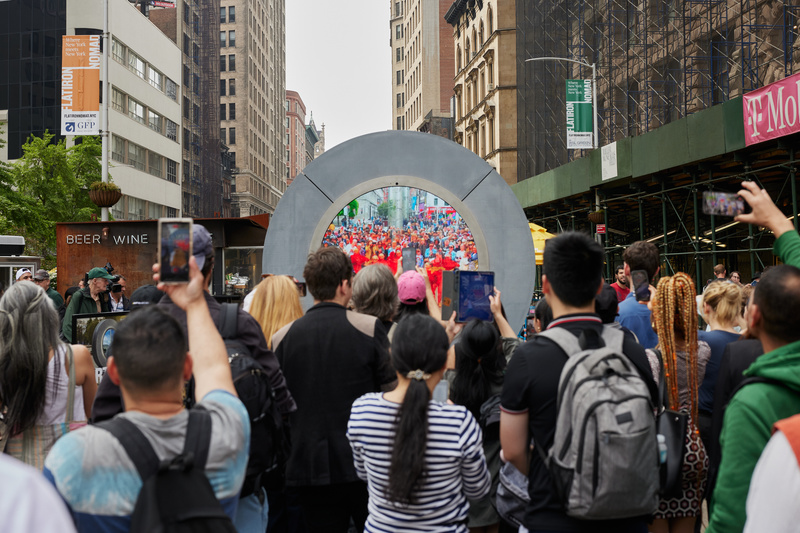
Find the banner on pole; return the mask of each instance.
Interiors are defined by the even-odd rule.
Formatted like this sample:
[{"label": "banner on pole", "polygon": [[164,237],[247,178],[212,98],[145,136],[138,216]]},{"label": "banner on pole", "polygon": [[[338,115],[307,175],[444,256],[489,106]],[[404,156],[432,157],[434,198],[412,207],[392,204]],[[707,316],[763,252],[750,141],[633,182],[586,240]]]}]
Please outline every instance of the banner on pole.
[{"label": "banner on pole", "polygon": [[592,97],[592,85],[591,80],[566,80],[566,111],[567,133],[567,149],[593,149],[593,120]]},{"label": "banner on pole", "polygon": [[99,135],[100,81],[100,72],[102,57],[100,46],[101,35],[88,35],[80,36],[64,35],[62,42],[61,135]]}]

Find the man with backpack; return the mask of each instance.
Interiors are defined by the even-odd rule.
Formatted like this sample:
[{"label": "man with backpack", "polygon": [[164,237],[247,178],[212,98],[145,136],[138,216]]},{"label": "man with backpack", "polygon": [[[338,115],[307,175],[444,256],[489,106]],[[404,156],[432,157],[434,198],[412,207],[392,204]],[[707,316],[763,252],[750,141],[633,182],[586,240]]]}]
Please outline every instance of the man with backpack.
[{"label": "man with backpack", "polygon": [[507,368],[501,400],[500,437],[504,458],[529,477],[529,500],[522,524],[530,531],[646,533],[649,516],[658,506],[658,454],[653,408],[657,403],[657,391],[644,350],[630,335],[617,328],[605,327],[595,311],[595,296],[602,289],[603,248],[585,234],[570,232],[549,240],[544,256],[543,291],[555,317],[547,329],[517,349]]},{"label": "man with backpack", "polygon": [[[100,426],[91,426],[70,433],[58,440],[45,461],[44,476],[52,482],[70,508],[79,532],[110,531],[236,531],[231,519],[235,514],[247,462],[250,428],[248,413],[236,394],[223,340],[215,328],[203,295],[203,278],[193,257],[190,261],[190,284],[160,286],[186,314],[189,353],[181,325],[163,309],[153,305],[134,312],[122,322],[115,333],[113,354],[108,363],[108,375],[122,390],[126,412]],[[184,381],[194,375],[197,406],[189,412],[183,402]]]},{"label": "man with backpack", "polygon": [[[296,405],[288,389],[275,354],[269,350],[261,328],[252,316],[241,310],[235,310],[229,307],[223,308],[208,291],[212,279],[214,263],[214,251],[211,235],[205,227],[199,224],[193,224],[193,254],[203,277],[203,296],[216,330],[222,332],[230,358],[232,350],[243,355],[230,363],[233,367],[254,360],[267,377],[274,396],[270,394],[268,399],[274,403],[280,416],[286,416],[296,410]],[[250,446],[251,452],[247,475],[241,491],[241,500],[237,509],[236,526],[242,532],[262,532],[266,527],[268,508],[265,491],[262,485],[264,481],[263,472],[254,471],[255,466],[262,463],[260,455],[274,446],[274,441],[261,430],[264,423],[278,423],[282,420],[271,420],[271,409],[266,409],[268,416],[263,417],[254,427]],[[122,405],[114,396],[119,394],[119,390],[105,375],[99,386],[92,412],[92,423],[109,419],[122,410]],[[159,301],[158,307],[165,309],[187,331],[187,314],[167,295]],[[260,417],[261,409],[252,405],[252,390],[239,393],[253,420]],[[237,389],[256,380],[235,381]],[[227,332],[222,330],[226,323],[229,327]],[[230,331],[231,323],[236,326]]]}]

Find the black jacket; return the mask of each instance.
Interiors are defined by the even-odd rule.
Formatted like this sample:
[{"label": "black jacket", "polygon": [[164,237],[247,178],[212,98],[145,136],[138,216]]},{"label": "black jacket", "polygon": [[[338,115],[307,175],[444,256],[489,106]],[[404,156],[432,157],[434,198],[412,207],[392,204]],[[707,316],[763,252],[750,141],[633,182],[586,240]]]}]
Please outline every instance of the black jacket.
[{"label": "black jacket", "polygon": [[[284,414],[294,412],[297,408],[294,400],[290,394],[276,357],[274,353],[268,349],[262,330],[256,320],[243,310],[239,309],[237,339],[247,346],[252,356],[266,371],[275,394],[279,411]],[[113,384],[105,374],[97,390],[92,410],[92,424],[111,418],[124,410],[119,387]],[[187,323],[185,312],[174,304],[166,294],[158,304],[165,307],[170,314],[177,319],[186,332]],[[206,291],[205,296],[212,320],[219,325],[219,317],[222,306]]]}]

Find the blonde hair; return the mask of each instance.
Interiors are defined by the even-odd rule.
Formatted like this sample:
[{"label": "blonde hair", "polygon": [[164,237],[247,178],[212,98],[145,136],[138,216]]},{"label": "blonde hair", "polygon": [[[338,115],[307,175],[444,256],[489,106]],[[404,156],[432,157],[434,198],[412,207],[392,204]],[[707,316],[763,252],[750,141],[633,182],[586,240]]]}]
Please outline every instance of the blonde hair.
[{"label": "blonde hair", "polygon": [[250,309],[250,314],[254,317],[261,327],[267,342],[267,346],[271,349],[272,336],[285,325],[303,316],[297,285],[289,276],[281,275],[277,276],[270,276],[261,281],[256,289]]},{"label": "blonde hair", "polygon": [[658,347],[661,351],[670,406],[674,409],[678,409],[680,404],[678,386],[676,340],[684,340],[687,354],[688,387],[690,394],[690,404],[692,420],[698,421],[698,399],[697,352],[698,348],[697,329],[697,315],[695,307],[695,287],[691,278],[686,273],[678,272],[673,276],[660,278],[652,306],[653,323],[659,340]]},{"label": "blonde hair", "polygon": [[707,286],[703,294],[703,303],[709,305],[714,312],[718,321],[725,325],[734,325],[741,314],[742,298],[742,289],[735,284],[723,281],[718,282],[713,282]]}]

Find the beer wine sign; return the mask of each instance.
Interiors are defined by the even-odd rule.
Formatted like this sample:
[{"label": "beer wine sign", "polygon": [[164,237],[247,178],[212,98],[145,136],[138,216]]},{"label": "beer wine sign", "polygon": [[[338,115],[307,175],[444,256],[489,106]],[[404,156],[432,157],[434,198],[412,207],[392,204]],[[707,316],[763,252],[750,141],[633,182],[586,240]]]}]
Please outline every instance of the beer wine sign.
[{"label": "beer wine sign", "polygon": [[593,119],[592,96],[592,80],[566,80],[566,115],[567,137],[567,149],[593,149]]}]

